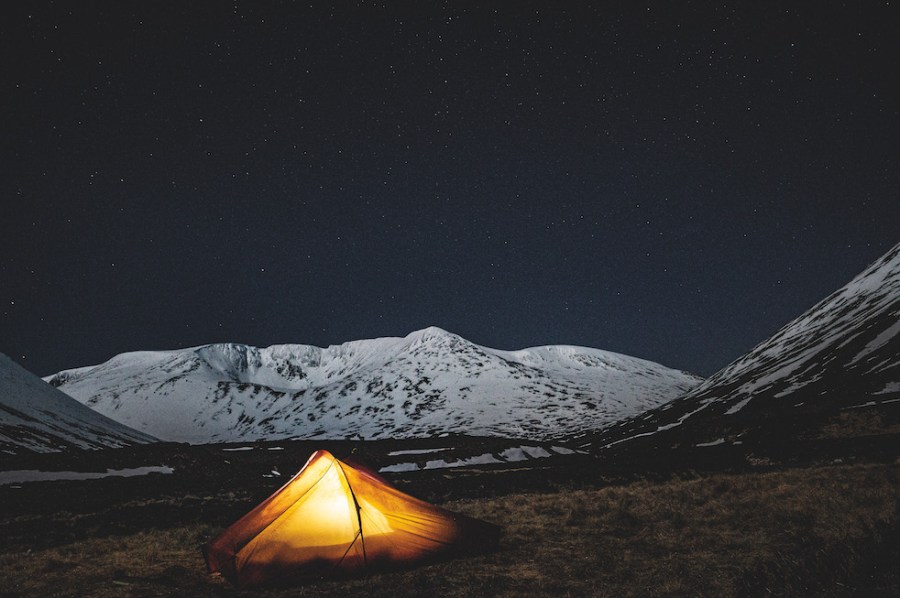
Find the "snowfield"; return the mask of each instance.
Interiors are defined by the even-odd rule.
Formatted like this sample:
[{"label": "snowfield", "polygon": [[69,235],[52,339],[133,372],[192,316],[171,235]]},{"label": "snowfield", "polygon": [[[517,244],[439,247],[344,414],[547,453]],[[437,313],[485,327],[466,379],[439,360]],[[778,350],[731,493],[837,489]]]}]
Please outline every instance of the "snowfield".
[{"label": "snowfield", "polygon": [[506,352],[480,346],[434,326],[403,337],[355,341],[325,348],[303,345],[277,345],[262,349],[240,344],[220,344],[173,351],[126,353],[97,366],[67,370],[47,378],[51,384],[102,414],[165,440],[195,443],[245,441],[282,438],[329,439],[421,438],[448,433],[542,439],[580,430],[595,429],[658,406],[695,387],[702,379],[655,363],[610,352],[574,346],[547,346]]}]

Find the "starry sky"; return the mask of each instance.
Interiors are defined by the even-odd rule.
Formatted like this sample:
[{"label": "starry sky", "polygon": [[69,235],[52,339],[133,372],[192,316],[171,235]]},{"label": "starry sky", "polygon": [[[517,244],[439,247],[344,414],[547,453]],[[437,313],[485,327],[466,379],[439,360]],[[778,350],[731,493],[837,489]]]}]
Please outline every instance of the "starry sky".
[{"label": "starry sky", "polygon": [[354,339],[395,336],[434,324],[482,345],[504,349],[556,343],[601,347],[709,376],[846,282],[899,240],[900,78],[896,2],[238,2],[5,2],[0,10],[0,194],[0,349],[38,375],[101,362],[122,351],[189,347],[214,342],[335,344]]}]

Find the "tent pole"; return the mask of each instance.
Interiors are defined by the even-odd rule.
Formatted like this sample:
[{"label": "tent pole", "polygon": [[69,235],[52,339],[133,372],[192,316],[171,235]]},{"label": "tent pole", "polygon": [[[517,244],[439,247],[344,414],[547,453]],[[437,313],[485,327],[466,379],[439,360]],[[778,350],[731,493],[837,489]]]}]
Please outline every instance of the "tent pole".
[{"label": "tent pole", "polygon": [[347,486],[350,490],[351,496],[353,500],[356,511],[358,525],[359,535],[362,547],[364,561],[364,565],[367,566],[367,557],[365,545],[365,539],[362,528],[361,517],[361,508],[358,502],[352,487],[340,461],[339,462],[336,458],[335,461],[339,466],[347,484]]}]

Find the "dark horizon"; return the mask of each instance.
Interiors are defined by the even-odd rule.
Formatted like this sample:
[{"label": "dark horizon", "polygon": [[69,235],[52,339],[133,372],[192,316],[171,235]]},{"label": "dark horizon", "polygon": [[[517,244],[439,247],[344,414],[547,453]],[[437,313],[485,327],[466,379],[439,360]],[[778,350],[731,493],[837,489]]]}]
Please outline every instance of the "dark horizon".
[{"label": "dark horizon", "polygon": [[549,9],[536,2],[497,7],[475,3],[340,7],[286,3],[159,5],[101,2],[88,6],[10,5],[0,8],[5,175],[0,180],[7,207],[0,224],[0,350],[38,375],[102,362],[124,351],[176,349],[217,342],[330,345],[438,326],[481,345],[508,350],[548,344],[579,345],[623,353],[708,377],[846,283],[900,240],[899,84],[895,6],[779,6],[777,10],[750,3],[673,6],[661,2],[604,8],[581,2]]}]

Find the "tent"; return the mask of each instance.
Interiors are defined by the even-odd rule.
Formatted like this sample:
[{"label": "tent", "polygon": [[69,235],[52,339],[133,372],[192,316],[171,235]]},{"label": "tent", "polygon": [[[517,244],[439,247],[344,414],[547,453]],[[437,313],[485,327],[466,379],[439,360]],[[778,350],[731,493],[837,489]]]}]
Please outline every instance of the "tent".
[{"label": "tent", "polygon": [[439,508],[401,492],[376,473],[355,462],[338,460],[327,451],[316,451],[298,474],[276,492],[228,528],[204,548],[209,572],[219,572],[237,586],[273,585],[311,578],[352,574],[405,566],[452,554],[490,548],[498,542],[500,528],[492,524]]}]

